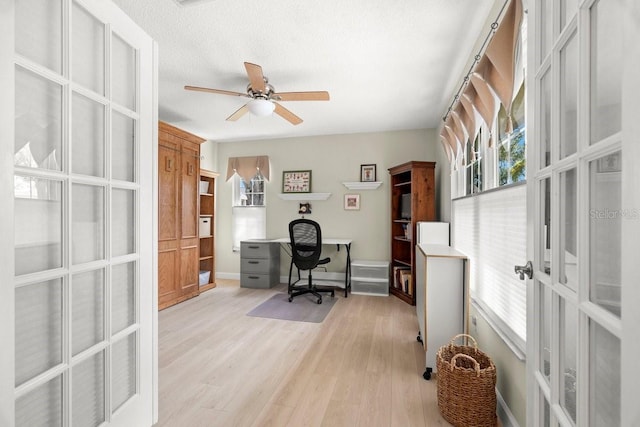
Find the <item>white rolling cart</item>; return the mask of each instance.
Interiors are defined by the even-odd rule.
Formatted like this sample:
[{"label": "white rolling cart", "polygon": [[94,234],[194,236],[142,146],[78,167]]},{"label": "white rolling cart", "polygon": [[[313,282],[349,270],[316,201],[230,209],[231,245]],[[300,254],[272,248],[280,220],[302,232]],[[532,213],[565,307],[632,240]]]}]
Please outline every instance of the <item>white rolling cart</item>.
[{"label": "white rolling cart", "polygon": [[447,344],[454,335],[468,332],[469,294],[469,261],[467,256],[449,246],[449,224],[438,222],[424,222],[418,224],[419,233],[416,245],[416,309],[419,327],[417,340],[422,343],[425,353],[425,370],[423,377],[428,380],[436,366],[436,353],[440,347]]}]

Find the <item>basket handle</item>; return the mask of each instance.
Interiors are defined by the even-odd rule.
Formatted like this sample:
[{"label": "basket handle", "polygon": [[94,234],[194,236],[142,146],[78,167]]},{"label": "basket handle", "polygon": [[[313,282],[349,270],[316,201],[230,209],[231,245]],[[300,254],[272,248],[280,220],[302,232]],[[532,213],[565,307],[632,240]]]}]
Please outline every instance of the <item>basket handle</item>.
[{"label": "basket handle", "polygon": [[478,348],[477,343],[474,337],[470,335],[466,334],[457,334],[459,335],[455,335],[451,340],[449,344],[450,347],[453,346],[456,339],[463,337],[470,338],[473,343],[474,348],[477,352]]},{"label": "basket handle", "polygon": [[480,377],[480,364],[472,357],[468,355],[461,353],[459,353],[452,357],[450,364],[451,364],[451,371],[453,371],[456,366],[456,360],[461,357],[469,360],[473,362],[474,364],[474,369],[478,377],[479,375]]}]

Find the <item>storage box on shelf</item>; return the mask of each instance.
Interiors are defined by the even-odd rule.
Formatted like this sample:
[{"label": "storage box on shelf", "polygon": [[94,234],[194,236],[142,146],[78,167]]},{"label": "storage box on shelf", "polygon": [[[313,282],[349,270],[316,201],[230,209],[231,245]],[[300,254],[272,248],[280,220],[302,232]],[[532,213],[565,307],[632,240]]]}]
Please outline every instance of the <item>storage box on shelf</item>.
[{"label": "storage box on shelf", "polygon": [[351,263],[351,293],[356,294],[382,296],[388,296],[389,292],[389,263],[386,261],[376,261],[354,260]]}]

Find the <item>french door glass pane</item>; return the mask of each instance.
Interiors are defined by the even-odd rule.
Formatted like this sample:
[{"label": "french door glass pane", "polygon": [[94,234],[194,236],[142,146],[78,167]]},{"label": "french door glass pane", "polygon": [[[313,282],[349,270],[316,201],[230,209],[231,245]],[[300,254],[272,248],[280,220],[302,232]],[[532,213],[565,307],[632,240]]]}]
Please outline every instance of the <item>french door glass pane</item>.
[{"label": "french door glass pane", "polygon": [[72,13],[72,36],[73,40],[72,63],[72,77],[73,81],[101,95],[105,95],[105,31],[104,24],[98,20],[75,2],[74,1]]},{"label": "french door glass pane", "polygon": [[16,387],[62,362],[63,289],[62,278],[49,281],[18,287],[15,292],[15,311],[16,315],[15,334],[15,381]]},{"label": "french door glass pane", "polygon": [[552,251],[551,228],[551,178],[547,178],[540,181],[540,218],[544,220],[540,232],[541,232],[539,249],[540,253],[538,255],[543,262],[540,266],[541,271],[548,275],[551,273],[551,265],[552,259],[551,255]]},{"label": "french door glass pane", "polygon": [[15,48],[16,52],[45,67],[62,75],[62,7],[61,0],[20,0],[15,2]]},{"label": "french door glass pane", "polygon": [[105,280],[104,269],[83,273],[75,274],[72,279],[72,338],[73,356],[104,340],[105,334],[104,314]]},{"label": "french door glass pane", "polygon": [[624,21],[619,0],[612,1],[599,1],[591,7],[591,89],[591,143],[597,142],[621,130],[621,111],[623,56],[623,26],[619,23]]},{"label": "french door glass pane", "polygon": [[622,223],[626,216],[634,215],[637,219],[638,212],[623,212],[622,207],[621,173],[622,165],[622,153],[619,151],[591,162],[589,166],[590,184],[590,196],[589,211],[590,219],[589,223],[590,241],[590,300],[616,315],[621,317],[621,293]]},{"label": "french door glass pane", "polygon": [[124,403],[136,393],[136,385],[137,381],[136,366],[137,340],[137,333],[134,332],[118,342],[114,343],[112,354],[113,359],[112,384],[113,389],[112,393],[113,397],[113,402],[112,407],[114,411]]},{"label": "french door glass pane", "polygon": [[551,414],[549,402],[546,399],[543,392],[540,392],[540,400],[545,403],[543,403],[543,407],[541,417],[542,415],[542,421],[541,425],[545,427],[550,427],[551,423],[550,416]]},{"label": "french door glass pane", "polygon": [[63,418],[62,404],[63,400],[63,387],[62,376],[58,376],[53,379],[22,396],[16,400],[15,417],[15,423],[16,427],[58,427],[62,426]]},{"label": "french door glass pane", "polygon": [[72,171],[75,173],[100,177],[104,177],[105,149],[105,106],[76,93],[73,94],[73,116],[72,125],[73,129],[72,140]]},{"label": "french door glass pane", "polygon": [[104,188],[100,187],[81,184],[73,184],[72,191],[72,231],[73,235],[72,254],[73,264],[78,264],[103,259],[105,251],[104,246],[105,221],[104,214]]},{"label": "french door glass pane", "polygon": [[135,96],[136,90],[135,84],[136,80],[136,52],[132,47],[115,34],[112,38],[112,72],[112,99],[119,104],[131,110],[135,110],[135,104],[136,100]]},{"label": "french door glass pane", "polygon": [[15,216],[14,225],[15,247],[15,272],[16,276],[58,268],[62,267],[62,205],[61,201],[62,187],[62,182],[21,175],[14,175],[14,200]]},{"label": "french door glass pane", "polygon": [[619,339],[592,320],[590,320],[590,340],[589,375],[590,380],[589,413],[589,425],[605,427],[621,425],[620,415],[621,411],[621,392],[620,388],[621,380],[621,344]]},{"label": "french door glass pane", "polygon": [[553,38],[553,19],[555,15],[553,13],[553,0],[540,0],[540,11],[539,15],[540,21],[540,61],[542,62],[546,57],[550,51]]},{"label": "french door glass pane", "polygon": [[540,290],[540,302],[541,306],[540,311],[540,317],[541,349],[540,348],[541,353],[540,357],[542,365],[539,369],[543,375],[549,384],[551,368],[551,360],[552,346],[551,342],[552,322],[553,315],[552,310],[552,291],[545,285],[539,282]]},{"label": "french door glass pane", "polygon": [[105,420],[105,360],[104,351],[101,351],[78,364],[72,368],[72,389],[73,393],[72,418],[74,426],[93,427],[102,424]]},{"label": "french door glass pane", "polygon": [[575,291],[577,288],[578,273],[577,268],[577,176],[576,169],[571,169],[560,174],[560,218],[561,223],[560,260],[560,274],[559,281]]},{"label": "french door glass pane", "polygon": [[577,372],[576,368],[577,364],[576,360],[577,356],[577,340],[578,330],[577,326],[578,314],[577,308],[562,298],[560,300],[560,337],[561,356],[560,377],[560,403],[567,414],[575,423],[576,419],[576,410]]},{"label": "french door glass pane", "polygon": [[561,105],[560,109],[561,115],[560,120],[561,130],[560,134],[561,138],[560,143],[560,157],[563,158],[575,153],[577,148],[577,80],[578,70],[577,63],[578,45],[577,38],[574,33],[560,52],[561,68],[561,79],[560,83],[561,87],[560,96]]},{"label": "french door glass pane", "polygon": [[136,262],[131,262],[124,264],[116,265],[112,267],[112,271],[111,280],[112,284],[111,288],[112,296],[112,335],[135,323],[135,306],[136,300],[135,295],[136,283],[135,285]]},{"label": "french door glass pane", "polygon": [[548,70],[542,78],[540,82],[540,111],[539,115],[540,119],[539,130],[540,128],[540,138],[541,160],[540,164],[544,167],[551,165],[551,74]]},{"label": "french door glass pane", "polygon": [[20,67],[16,67],[15,80],[16,78],[14,162],[16,166],[57,170],[61,170],[62,124],[62,90],[61,86]]},{"label": "french door glass pane", "polygon": [[135,180],[134,170],[135,154],[135,120],[117,112],[113,111],[112,118],[112,178],[114,179],[132,182]]},{"label": "french door glass pane", "polygon": [[560,9],[561,29],[565,27],[570,21],[576,13],[577,9],[578,0],[560,0]]},{"label": "french door glass pane", "polygon": [[129,254],[135,252],[135,192],[131,190],[117,189],[113,189],[112,196],[112,256],[117,256]]}]

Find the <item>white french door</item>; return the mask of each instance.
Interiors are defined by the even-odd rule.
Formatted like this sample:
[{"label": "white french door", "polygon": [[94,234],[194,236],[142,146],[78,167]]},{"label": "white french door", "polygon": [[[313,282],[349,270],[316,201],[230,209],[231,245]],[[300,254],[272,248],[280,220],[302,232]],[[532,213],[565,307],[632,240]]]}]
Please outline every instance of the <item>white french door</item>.
[{"label": "white french door", "polygon": [[0,62],[1,86],[9,98],[2,101],[2,115],[11,119],[2,123],[2,165],[0,203],[7,208],[0,218],[3,242],[0,298],[4,307],[0,333],[1,342],[12,344],[4,348],[0,370],[0,424],[4,426],[150,426],[153,421],[154,399],[154,302],[155,264],[154,169],[157,153],[154,138],[155,67],[153,41],[109,0],[3,0],[0,22],[9,40],[0,46],[0,53],[12,52]]},{"label": "white french door", "polygon": [[533,262],[533,278],[529,281],[528,300],[527,367],[528,376],[527,426],[623,426],[640,425],[640,410],[635,389],[640,380],[640,370],[637,365],[639,316],[640,294],[637,271],[640,236],[639,174],[640,158],[639,142],[640,122],[638,71],[640,64],[640,7],[636,0],[534,0],[529,3],[528,68],[528,169],[529,255]]}]

